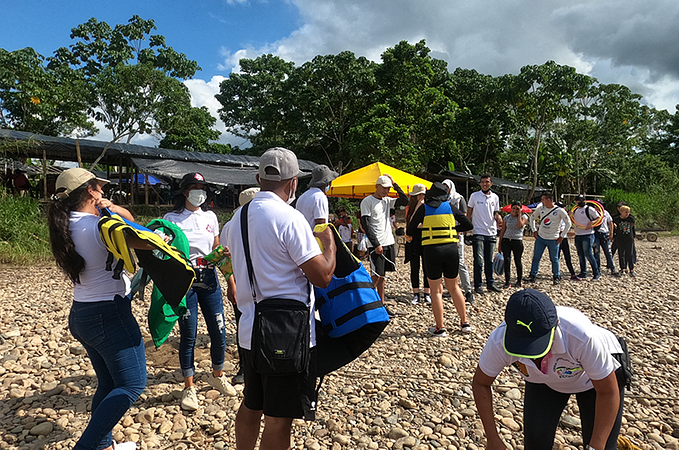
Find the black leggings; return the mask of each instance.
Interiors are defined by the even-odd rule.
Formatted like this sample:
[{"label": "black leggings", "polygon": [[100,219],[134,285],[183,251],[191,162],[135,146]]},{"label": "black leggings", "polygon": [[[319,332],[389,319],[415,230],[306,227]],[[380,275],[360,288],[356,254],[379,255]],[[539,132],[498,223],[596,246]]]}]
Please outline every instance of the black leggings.
[{"label": "black leggings", "polygon": [[559,251],[563,254],[566,264],[571,276],[572,277],[576,275],[572,263],[569,243],[567,238],[564,238],[559,246],[560,250]]},{"label": "black leggings", "polygon": [[620,270],[623,270],[629,268],[630,272],[634,271],[634,240],[626,241],[620,240],[618,243],[619,260]]},{"label": "black leggings", "polygon": [[410,273],[411,285],[413,289],[419,289],[420,285],[420,262],[422,259],[422,269],[424,277],[424,288],[427,289],[429,288],[429,284],[427,276],[426,265],[425,265],[423,256],[420,254],[413,254],[410,260]]},{"label": "black leggings", "polygon": [[511,263],[510,258],[513,252],[517,275],[517,281],[521,282],[523,270],[522,260],[522,256],[524,249],[523,240],[512,240],[503,238],[501,243],[504,262],[504,270],[506,283],[510,282]]},{"label": "black leggings", "polygon": [[[556,430],[562,413],[571,395],[558,392],[545,385],[526,382],[524,409],[524,450],[549,450],[553,448]],[[593,432],[595,413],[596,392],[594,388],[587,391],[575,394],[580,413],[583,437],[583,441],[585,445],[589,443]],[[616,420],[606,444],[605,450],[617,450],[617,438],[620,431],[624,399],[624,381],[623,368],[616,369],[616,375],[620,392],[620,404]]]}]

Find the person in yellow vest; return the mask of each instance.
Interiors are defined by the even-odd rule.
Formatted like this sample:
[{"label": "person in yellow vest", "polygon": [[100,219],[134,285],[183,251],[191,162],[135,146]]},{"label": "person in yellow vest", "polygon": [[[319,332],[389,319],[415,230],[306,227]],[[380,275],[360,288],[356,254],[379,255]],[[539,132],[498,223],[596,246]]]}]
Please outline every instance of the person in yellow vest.
[{"label": "person in yellow vest", "polygon": [[437,182],[426,192],[424,208],[419,208],[412,217],[407,229],[407,235],[413,235],[419,227],[422,235],[422,250],[431,292],[432,304],[432,309],[436,325],[428,330],[431,335],[437,337],[445,337],[447,333],[444,325],[443,290],[442,277],[451,296],[461,321],[461,331],[465,333],[471,332],[471,327],[467,319],[465,301],[464,297],[458,283],[459,260],[458,255],[458,233],[471,230],[473,226],[470,220],[460,211],[447,201],[447,189],[444,184]]}]

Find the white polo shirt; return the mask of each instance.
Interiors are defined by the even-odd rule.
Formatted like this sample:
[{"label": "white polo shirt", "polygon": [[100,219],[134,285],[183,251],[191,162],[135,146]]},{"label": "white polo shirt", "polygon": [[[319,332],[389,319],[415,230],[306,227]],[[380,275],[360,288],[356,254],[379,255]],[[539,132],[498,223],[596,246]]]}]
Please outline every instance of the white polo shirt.
[{"label": "white polo shirt", "polygon": [[468,208],[473,208],[472,217],[473,231],[471,232],[475,235],[492,236],[497,236],[497,225],[494,217],[494,213],[499,210],[499,197],[491,191],[488,196],[481,191],[476,191],[469,196]]},{"label": "white polo shirt", "polygon": [[113,272],[105,270],[108,255],[108,251],[100,237],[98,226],[99,217],[89,213],[74,211],[70,213],[69,226],[71,237],[74,243],[77,253],[81,255],[85,261],[84,270],[79,274],[80,283],[74,283],[74,301],[82,302],[112,301],[116,295],[128,295],[130,291],[130,280],[124,271],[119,280],[113,279]]},{"label": "white polo shirt", "polygon": [[211,211],[203,211],[200,207],[197,211],[191,211],[185,208],[181,213],[171,212],[167,213],[163,218],[177,225],[185,234],[189,243],[189,258],[192,263],[199,257],[203,257],[210,253],[213,249],[215,237],[219,236],[219,226],[217,217],[215,213]]},{"label": "white polo shirt", "polygon": [[312,187],[301,195],[297,201],[296,205],[296,209],[302,213],[313,230],[316,219],[323,219],[327,222],[329,215],[328,200],[326,195],[320,188]]},{"label": "white polo shirt", "polygon": [[[256,282],[256,297],[258,301],[267,298],[282,298],[296,300],[306,303],[310,296],[311,307],[310,328],[310,347],[315,346],[314,301],[313,292],[307,279],[299,266],[322,253],[307,221],[301,213],[288,205],[275,193],[267,191],[259,191],[250,203],[248,214],[248,229],[250,253]],[[228,246],[231,253],[237,290],[237,305],[242,314],[238,328],[239,346],[250,351],[255,308],[243,246],[241,230],[242,207],[224,227],[221,236],[222,244]]]},{"label": "white polo shirt", "polygon": [[[588,205],[584,207],[580,207],[576,208],[572,215],[574,224],[576,223],[583,225],[587,225],[590,221],[595,222],[600,216],[600,215],[595,208]],[[594,228],[587,229],[583,229],[579,227],[574,226],[576,236],[589,235],[594,233]],[[589,217],[587,216],[586,209],[589,213]]]},{"label": "white polo shirt", "polygon": [[492,332],[480,356],[479,366],[485,375],[495,378],[506,367],[511,365],[518,370],[527,382],[545,384],[556,391],[569,394],[587,391],[593,387],[590,379],[601,380],[619,368],[620,364],[611,355],[622,352],[619,342],[613,333],[592,323],[582,312],[573,308],[556,306],[559,319],[551,350],[543,360],[543,365],[546,369],[546,373],[542,372],[531,359],[514,357],[505,352],[503,342],[506,326],[505,321]]}]

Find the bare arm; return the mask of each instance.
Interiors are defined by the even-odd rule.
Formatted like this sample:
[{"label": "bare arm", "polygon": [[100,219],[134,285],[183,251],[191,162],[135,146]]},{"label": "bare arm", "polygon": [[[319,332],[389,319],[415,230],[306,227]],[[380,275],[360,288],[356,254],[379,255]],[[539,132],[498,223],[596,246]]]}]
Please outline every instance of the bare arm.
[{"label": "bare arm", "polygon": [[232,275],[226,280],[227,284],[227,299],[234,305],[238,304],[237,303],[237,297],[236,293],[237,293],[236,289],[235,276]]},{"label": "bare arm", "polygon": [[466,214],[466,215],[471,221],[473,214],[473,207],[470,206],[469,205]]},{"label": "bare arm", "polygon": [[493,408],[493,403],[491,386],[495,379],[483,373],[478,365],[472,383],[472,389],[477,409],[483,425],[487,440],[487,449],[506,449],[506,446],[499,435],[495,423]]},{"label": "bare arm", "polygon": [[110,200],[103,197],[97,201],[96,206],[100,209],[108,208],[112,213],[117,214],[123,218],[129,221],[134,222],[134,218],[130,211],[123,207],[118,205],[113,204]]},{"label": "bare arm", "polygon": [[335,270],[336,260],[336,248],[333,236],[330,228],[326,228],[323,232],[319,233],[314,232],[314,235],[320,240],[324,250],[322,254],[314,257],[299,266],[313,285],[322,288],[327,287],[332,279]]},{"label": "bare arm", "polygon": [[620,395],[615,371],[602,380],[591,380],[596,392],[596,396],[594,426],[591,440],[589,445],[597,450],[601,450],[605,448],[607,440],[614,425],[620,404]]}]

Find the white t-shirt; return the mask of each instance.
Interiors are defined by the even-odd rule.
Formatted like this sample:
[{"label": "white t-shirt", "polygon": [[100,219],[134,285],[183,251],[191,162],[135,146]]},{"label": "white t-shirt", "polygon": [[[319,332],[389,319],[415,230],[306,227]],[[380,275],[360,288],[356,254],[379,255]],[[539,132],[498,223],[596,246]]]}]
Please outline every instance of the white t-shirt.
[{"label": "white t-shirt", "polygon": [[127,296],[130,291],[130,280],[124,271],[119,280],[113,279],[113,272],[105,270],[108,252],[99,235],[98,223],[99,217],[89,213],[75,211],[70,213],[69,225],[70,231],[76,250],[85,260],[84,270],[79,275],[80,283],[74,283],[74,301],[85,302],[112,301],[116,295]]},{"label": "white t-shirt", "polygon": [[315,226],[315,219],[323,219],[327,222],[329,214],[328,201],[326,194],[321,189],[316,187],[312,187],[301,195],[297,201],[296,205],[296,209],[302,213],[313,230]]},{"label": "white t-shirt", "polygon": [[342,241],[343,242],[350,242],[352,239],[353,229],[351,223],[345,225],[344,224],[339,226],[338,231],[339,234]]},{"label": "white t-shirt", "polygon": [[[601,216],[592,206],[587,205],[584,207],[579,207],[574,210],[573,214],[573,221],[585,226],[590,222],[594,222]],[[576,236],[589,235],[594,234],[594,228],[587,229],[583,229],[579,227],[574,227]],[[589,213],[589,217],[587,216],[586,209]]]},{"label": "white t-shirt", "polygon": [[548,240],[555,240],[559,237],[567,238],[567,234],[571,227],[571,222],[567,212],[562,208],[555,205],[550,209],[541,204],[534,210],[530,218],[531,229],[538,232],[539,237]]},{"label": "white t-shirt", "polygon": [[[395,242],[390,219],[390,210],[394,205],[397,199],[395,198],[385,197],[381,199],[377,199],[374,195],[369,195],[361,201],[360,208],[361,212],[361,216],[368,216],[367,222],[373,230],[378,241],[381,246],[388,246],[394,244]],[[372,243],[368,240],[368,247],[372,247]]]},{"label": "white t-shirt", "polygon": [[476,191],[469,196],[468,208],[473,208],[472,219],[473,228],[472,233],[475,235],[492,236],[496,236],[497,232],[497,225],[494,217],[494,213],[499,210],[499,197],[491,191],[487,196],[481,191]]},{"label": "white t-shirt", "polygon": [[219,226],[217,217],[215,213],[211,211],[203,211],[200,207],[197,211],[191,211],[185,208],[181,213],[171,212],[167,213],[163,218],[177,225],[185,234],[189,243],[189,259],[193,264],[198,257],[203,257],[210,253],[213,249],[215,237],[219,236]]},{"label": "white t-shirt", "polygon": [[[276,297],[301,301],[307,304],[307,298],[311,302],[310,345],[315,347],[314,301],[313,292],[306,277],[299,266],[321,253],[320,248],[304,216],[271,191],[259,191],[250,203],[248,214],[248,229],[250,253],[256,282],[256,300]],[[221,242],[228,247],[232,255],[234,274],[237,287],[237,305],[242,314],[238,328],[239,345],[243,348],[250,350],[255,308],[243,246],[240,220],[242,207],[224,227],[221,236]]]},{"label": "white t-shirt", "polygon": [[600,380],[606,377],[619,368],[620,364],[611,355],[622,352],[619,342],[613,333],[592,323],[583,313],[573,308],[556,306],[559,319],[551,351],[543,358],[543,365],[548,373],[543,373],[531,359],[514,357],[505,352],[503,341],[506,326],[505,321],[492,332],[480,356],[479,366],[485,375],[495,378],[506,367],[511,365],[518,370],[526,381],[534,383],[545,384],[556,391],[569,394],[583,392],[592,388],[591,379]]},{"label": "white t-shirt", "polygon": [[610,230],[609,225],[610,222],[614,222],[610,214],[607,210],[604,210],[604,218],[602,223],[598,231],[605,234],[609,234]]}]

